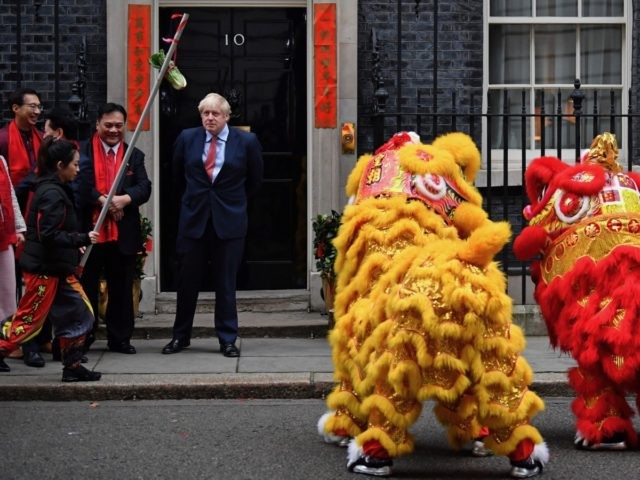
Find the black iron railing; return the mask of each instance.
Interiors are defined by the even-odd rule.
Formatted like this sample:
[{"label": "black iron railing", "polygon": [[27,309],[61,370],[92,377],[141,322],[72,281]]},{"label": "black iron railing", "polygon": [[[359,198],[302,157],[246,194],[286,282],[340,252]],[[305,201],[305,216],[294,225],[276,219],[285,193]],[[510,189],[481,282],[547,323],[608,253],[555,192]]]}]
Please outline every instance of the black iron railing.
[{"label": "black iron railing", "polygon": [[[465,111],[459,111],[457,94],[452,92],[449,112],[433,111],[432,107],[423,106],[423,100],[418,93],[415,111],[387,112],[385,107],[388,95],[381,78],[377,78],[375,101],[368,133],[366,125],[361,126],[360,135],[373,135],[372,151],[397,131],[416,131],[426,143],[438,135],[452,131],[462,131],[469,134],[484,153],[482,182],[477,182],[484,198],[484,206],[493,220],[506,220],[510,222],[515,237],[525,225],[521,213],[528,202],[524,193],[524,172],[531,159],[539,156],[550,155],[572,162],[579,162],[582,149],[588,148],[593,138],[604,131],[616,134],[621,150],[620,160],[629,170],[640,163],[636,157],[638,150],[634,145],[634,121],[640,114],[634,113],[630,94],[627,112],[615,111],[614,91],[610,93],[610,105],[606,112],[601,110],[597,91],[582,91],[579,79],[575,82],[573,91],[566,99],[558,90],[552,111],[545,111],[545,99],[543,91],[535,112],[530,111],[526,93],[522,90],[515,114],[506,91],[502,92],[502,112],[482,111],[472,97]],[[499,260],[507,275],[521,275],[521,303],[527,303],[526,283],[528,274],[528,265],[515,259],[510,245],[501,252]],[[587,113],[582,107],[587,98],[593,107]],[[536,130],[535,141],[531,142],[532,126]],[[567,103],[574,105],[572,111],[566,111]],[[510,139],[519,139],[514,146]],[[549,139],[549,132],[553,132],[553,139]]]}]

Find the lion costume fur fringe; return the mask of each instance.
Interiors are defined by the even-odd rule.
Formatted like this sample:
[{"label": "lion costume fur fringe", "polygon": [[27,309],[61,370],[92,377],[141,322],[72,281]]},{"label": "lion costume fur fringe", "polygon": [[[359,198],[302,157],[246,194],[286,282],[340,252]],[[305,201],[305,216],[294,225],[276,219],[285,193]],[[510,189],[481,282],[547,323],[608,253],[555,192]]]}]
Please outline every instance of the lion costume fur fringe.
[{"label": "lion costume fur fringe", "polygon": [[[407,141],[381,147],[375,155],[362,155],[348,179],[347,194],[356,200],[344,210],[341,226],[335,240],[337,283],[335,306],[336,325],[329,335],[337,385],[326,401],[331,411],[319,421],[319,430],[328,436],[344,435],[354,438],[359,448],[374,439],[393,457],[412,452],[414,441],[408,430],[421,414],[422,401],[434,399],[436,416],[447,429],[449,443],[456,448],[477,437],[483,425],[491,430],[484,444],[498,455],[510,455],[524,439],[538,445],[544,440],[529,420],[545,407],[541,399],[527,387],[532,381],[532,369],[520,354],[526,346],[521,329],[512,323],[512,302],[505,292],[505,278],[492,258],[509,241],[510,229],[506,222],[491,222],[481,207],[482,197],[472,184],[480,164],[480,154],[468,135],[453,133],[436,139],[431,146]],[[398,193],[401,173],[446,181],[448,198],[457,199],[445,215],[405,193]],[[373,165],[383,163],[395,154],[399,167],[389,189],[368,196],[362,192],[371,176]]]},{"label": "lion costume fur fringe", "polygon": [[531,203],[525,209],[524,214],[529,223],[514,241],[514,252],[519,259],[532,261],[532,278],[536,284],[535,296],[546,323],[552,345],[572,354],[577,366],[568,370],[569,383],[577,394],[571,408],[576,417],[576,442],[594,445],[623,439],[628,447],[636,447],[639,440],[632,421],[633,410],[626,400],[627,393],[636,395],[636,406],[640,411],[640,284],[637,279],[640,266],[640,175],[634,172],[624,172],[617,160],[618,154],[617,142],[613,134],[606,132],[594,138],[589,151],[579,164],[569,165],[554,157],[541,157],[533,160],[525,172],[527,194]]}]

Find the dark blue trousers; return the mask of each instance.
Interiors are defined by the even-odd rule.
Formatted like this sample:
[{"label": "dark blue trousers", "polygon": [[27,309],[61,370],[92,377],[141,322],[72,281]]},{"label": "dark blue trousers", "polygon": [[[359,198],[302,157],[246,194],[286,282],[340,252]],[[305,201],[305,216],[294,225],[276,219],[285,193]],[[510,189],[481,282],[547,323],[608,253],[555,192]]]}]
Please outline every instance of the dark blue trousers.
[{"label": "dark blue trousers", "polygon": [[178,242],[179,269],[177,279],[177,303],[173,331],[173,339],[189,340],[191,336],[194,316],[199,293],[209,264],[213,270],[213,276],[215,288],[215,304],[214,325],[220,344],[232,343],[236,341],[238,328],[238,320],[236,304],[236,292],[237,276],[244,249],[245,238],[229,239],[219,239],[210,220],[202,237],[198,239],[180,238]]}]

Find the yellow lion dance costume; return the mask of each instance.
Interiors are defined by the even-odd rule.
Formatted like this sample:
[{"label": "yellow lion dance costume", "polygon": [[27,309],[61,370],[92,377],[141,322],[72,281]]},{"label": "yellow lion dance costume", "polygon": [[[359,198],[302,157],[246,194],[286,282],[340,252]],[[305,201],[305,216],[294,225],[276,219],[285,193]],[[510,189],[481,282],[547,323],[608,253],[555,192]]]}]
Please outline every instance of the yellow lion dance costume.
[{"label": "yellow lion dance costume", "polygon": [[320,418],[317,429],[327,442],[349,447],[348,471],[386,477],[391,473],[392,458],[413,451],[413,439],[407,430],[420,416],[423,401],[434,399],[436,417],[448,428],[448,438],[454,449],[482,436],[485,446],[496,454],[510,456],[512,476],[520,479],[539,475],[549,456],[545,442],[529,420],[545,407],[541,399],[527,388],[532,379],[531,368],[520,354],[526,345],[521,329],[511,323],[512,301],[506,294],[505,277],[492,259],[510,239],[510,228],[506,222],[493,223],[482,209],[482,197],[472,185],[480,165],[480,154],[468,135],[456,132],[437,138],[430,146],[418,142],[416,134],[403,132],[395,135],[372,155],[362,155],[349,177],[346,190],[351,199],[343,214],[341,227],[335,240],[337,283],[335,306],[336,325],[330,334],[337,385],[327,400],[330,411]]}]

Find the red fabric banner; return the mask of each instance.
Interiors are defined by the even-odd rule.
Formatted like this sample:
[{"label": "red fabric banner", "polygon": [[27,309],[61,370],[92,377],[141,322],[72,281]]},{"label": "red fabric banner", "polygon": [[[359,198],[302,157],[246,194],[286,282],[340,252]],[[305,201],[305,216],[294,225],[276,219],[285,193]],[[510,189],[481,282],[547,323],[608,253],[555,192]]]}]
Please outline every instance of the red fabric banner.
[{"label": "red fabric banner", "polygon": [[314,47],[315,107],[315,128],[337,128],[337,59],[336,36],[336,3],[315,3],[314,8]]},{"label": "red fabric banner", "polygon": [[[148,61],[151,54],[150,48],[151,34],[150,24],[151,20],[151,5],[131,4],[128,7],[128,120],[128,130],[134,131],[140,119],[150,93],[150,65]],[[143,124],[142,130],[150,130],[150,120],[148,115]]]}]

